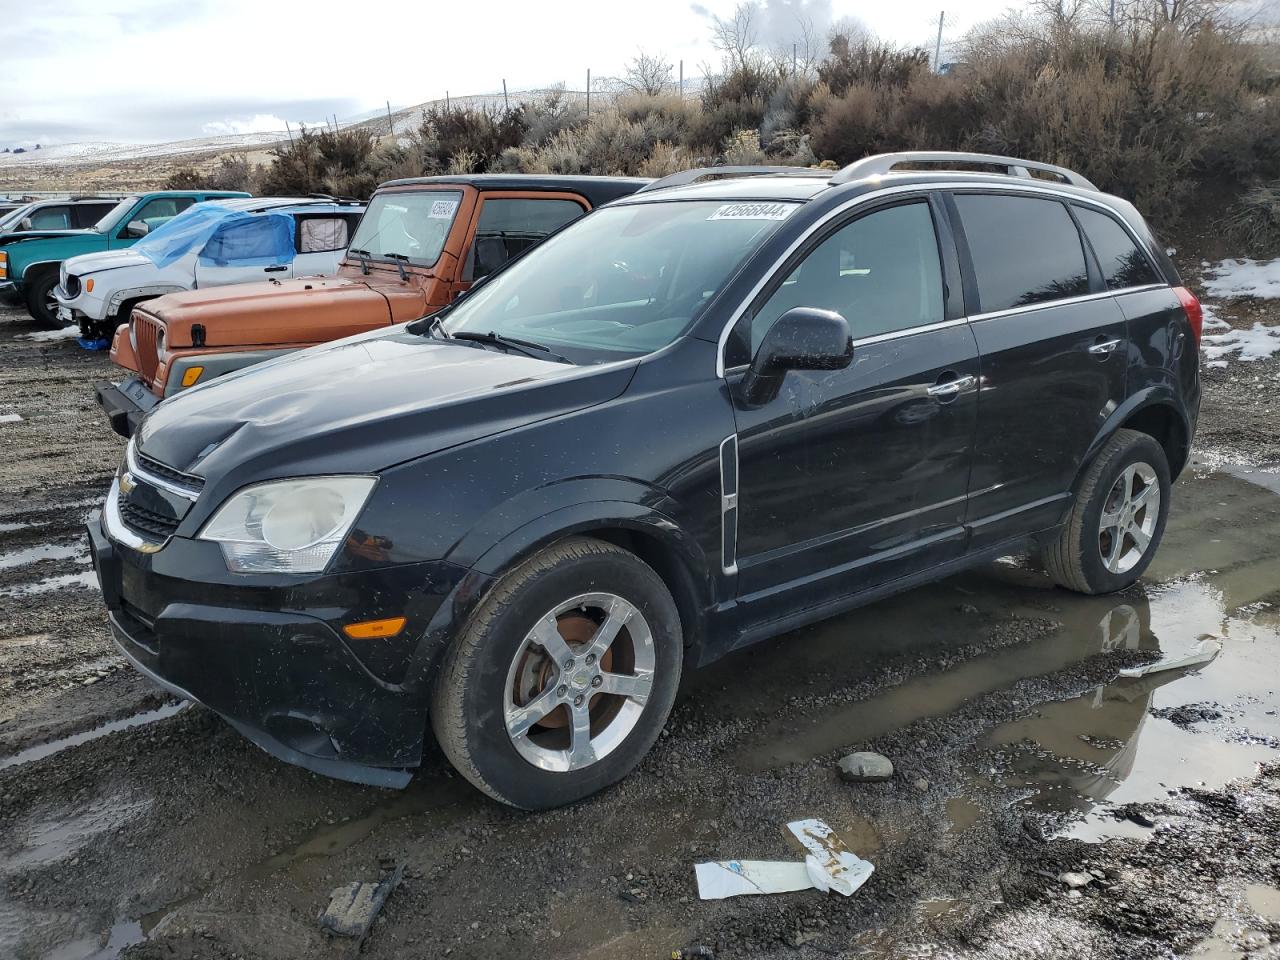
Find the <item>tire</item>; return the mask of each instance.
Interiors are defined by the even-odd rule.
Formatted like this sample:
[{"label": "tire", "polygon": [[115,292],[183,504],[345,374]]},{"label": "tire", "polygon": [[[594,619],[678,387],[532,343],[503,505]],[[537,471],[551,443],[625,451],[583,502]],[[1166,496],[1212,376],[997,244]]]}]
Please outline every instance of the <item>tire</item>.
[{"label": "tire", "polygon": [[59,328],[61,324],[56,315],[57,304],[53,297],[53,291],[58,283],[58,273],[53,271],[45,271],[27,285],[26,302],[29,314],[39,323],[52,328]]},{"label": "tire", "polygon": [[[658,737],[673,704],[680,679],[683,645],[680,619],[670,592],[655,571],[630,552],[600,540],[575,538],[548,547],[507,573],[479,606],[445,656],[431,700],[432,725],[441,748],[457,770],[488,796],[520,809],[547,809],[580,800],[620,780],[640,762]],[[595,658],[591,644],[604,642],[611,631],[615,639]],[[627,615],[626,625],[599,635],[600,623],[620,624]],[[558,647],[560,655],[554,659],[547,650]]]},{"label": "tire", "polygon": [[1165,528],[1170,501],[1171,479],[1165,452],[1158,442],[1142,432],[1122,428],[1110,439],[1086,471],[1067,519],[1054,538],[1045,544],[1042,556],[1046,572],[1059,586],[1085,594],[1104,594],[1121,590],[1135,582],[1146,569],[1157,550]]}]

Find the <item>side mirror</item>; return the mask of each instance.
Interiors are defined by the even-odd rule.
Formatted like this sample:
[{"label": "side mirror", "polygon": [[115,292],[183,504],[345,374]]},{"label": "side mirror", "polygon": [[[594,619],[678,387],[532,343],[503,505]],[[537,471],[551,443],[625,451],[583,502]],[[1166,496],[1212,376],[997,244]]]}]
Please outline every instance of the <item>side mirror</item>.
[{"label": "side mirror", "polygon": [[127,236],[135,238],[140,238],[145,236],[151,231],[149,226],[144,220],[135,220],[129,222],[125,228],[125,232]]},{"label": "side mirror", "polygon": [[852,360],[854,351],[848,322],[838,312],[806,307],[796,307],[785,312],[771,327],[757,351],[741,384],[742,396],[752,406],[766,403],[777,395],[786,372],[790,370],[837,370],[847,368]]}]

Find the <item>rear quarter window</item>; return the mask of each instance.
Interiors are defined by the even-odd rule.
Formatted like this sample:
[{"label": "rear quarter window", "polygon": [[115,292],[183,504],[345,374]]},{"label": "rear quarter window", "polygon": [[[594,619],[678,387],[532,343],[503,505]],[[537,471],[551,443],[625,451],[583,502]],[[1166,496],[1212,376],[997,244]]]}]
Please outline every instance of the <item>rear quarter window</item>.
[{"label": "rear quarter window", "polygon": [[1032,305],[1090,293],[1082,238],[1065,206],[1056,200],[1006,195],[963,194],[955,196],[976,277],[981,311],[985,313]]},{"label": "rear quarter window", "polygon": [[1108,289],[1117,290],[1162,282],[1149,259],[1137,246],[1126,229],[1110,215],[1088,207],[1073,205],[1077,217],[1100,265]]}]

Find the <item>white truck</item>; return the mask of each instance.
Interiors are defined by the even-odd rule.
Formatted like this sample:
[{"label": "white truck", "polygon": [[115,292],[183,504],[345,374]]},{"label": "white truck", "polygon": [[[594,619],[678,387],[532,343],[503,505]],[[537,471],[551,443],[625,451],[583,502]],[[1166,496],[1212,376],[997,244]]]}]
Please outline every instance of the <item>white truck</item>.
[{"label": "white truck", "polygon": [[282,198],[219,199],[196,204],[164,223],[131,247],[85,254],[63,261],[56,290],[57,316],[67,325],[79,323],[83,337],[93,339],[109,337],[117,325],[128,321],[131,309],[139,302],[170,293],[215,286],[296,277],[333,275],[342,261],[349,240],[366,206],[364,202],[321,198]]}]

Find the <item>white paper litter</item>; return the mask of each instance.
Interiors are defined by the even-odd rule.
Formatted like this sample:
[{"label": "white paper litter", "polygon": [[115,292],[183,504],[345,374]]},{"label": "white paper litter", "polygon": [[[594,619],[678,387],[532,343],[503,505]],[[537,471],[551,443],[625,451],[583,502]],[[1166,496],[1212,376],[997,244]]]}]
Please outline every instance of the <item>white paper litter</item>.
[{"label": "white paper litter", "polygon": [[788,823],[788,829],[809,853],[803,862],[734,860],[699,863],[695,867],[699,899],[712,900],[736,896],[783,893],[812,889],[850,896],[866,882],[874,871],[874,866],[851,852],[826,822],[814,818]]},{"label": "white paper litter", "polygon": [[1122,669],[1118,671],[1118,676],[1131,679],[1142,677],[1151,673],[1178,669],[1211,661],[1222,651],[1222,643],[1220,639],[1210,637],[1202,640],[1187,655],[1162,660],[1140,667]]},{"label": "white paper litter", "polygon": [[0,414],[0,423],[9,423],[20,422],[24,419],[19,414],[13,413],[7,414]]},{"label": "white paper litter", "polygon": [[814,885],[805,863],[799,862],[732,860],[696,864],[695,869],[699,899],[712,900],[742,895],[771,894],[811,889]]}]

